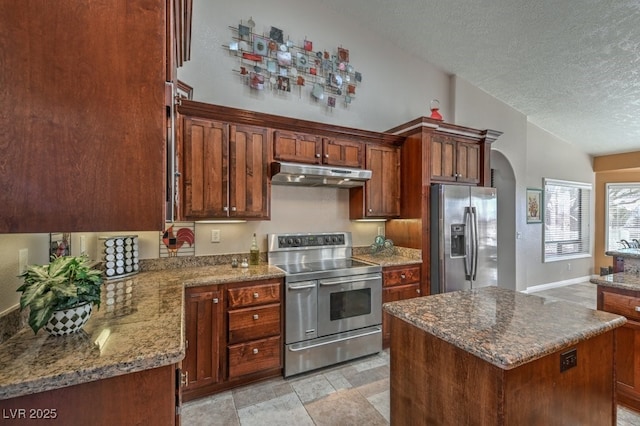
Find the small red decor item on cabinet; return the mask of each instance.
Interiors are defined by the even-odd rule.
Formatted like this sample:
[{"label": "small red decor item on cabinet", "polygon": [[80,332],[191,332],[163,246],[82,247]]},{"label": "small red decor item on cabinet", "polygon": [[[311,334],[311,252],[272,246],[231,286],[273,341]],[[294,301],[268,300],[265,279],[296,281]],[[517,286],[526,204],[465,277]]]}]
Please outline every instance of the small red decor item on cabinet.
[{"label": "small red decor item on cabinet", "polygon": [[440,105],[439,100],[435,99],[431,101],[430,106],[431,113],[430,118],[438,120],[443,120],[442,116],[439,112]]}]

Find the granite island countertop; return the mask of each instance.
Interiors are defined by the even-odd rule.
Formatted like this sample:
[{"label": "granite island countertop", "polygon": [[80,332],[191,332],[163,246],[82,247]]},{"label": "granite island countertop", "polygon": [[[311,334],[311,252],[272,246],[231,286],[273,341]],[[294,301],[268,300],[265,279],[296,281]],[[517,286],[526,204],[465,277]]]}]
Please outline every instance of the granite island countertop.
[{"label": "granite island countertop", "polygon": [[635,291],[640,291],[640,274],[636,273],[622,272],[618,273],[610,274],[608,275],[595,277],[590,279],[591,283],[603,286]]},{"label": "granite island countertop", "polygon": [[590,309],[566,302],[556,301],[550,302],[541,297],[497,287],[486,287],[477,289],[452,292],[388,303],[383,305],[385,311],[502,369],[511,369],[620,326],[627,321],[623,316]]},{"label": "granite island countertop", "polygon": [[610,256],[632,258],[640,259],[640,249],[638,248],[625,248],[627,249],[622,249],[607,251],[604,253],[608,256]]},{"label": "granite island countertop", "polygon": [[184,336],[184,288],[193,286],[284,277],[284,272],[278,268],[264,264],[247,268],[232,268],[228,265],[218,265],[190,268],[180,268],[141,273],[122,279],[105,281],[102,292],[100,310],[95,308],[91,317],[80,332],[62,337],[50,336],[42,329],[35,336],[31,328],[25,328],[0,345],[0,400],[64,387],[173,364],[183,359],[185,355]]}]

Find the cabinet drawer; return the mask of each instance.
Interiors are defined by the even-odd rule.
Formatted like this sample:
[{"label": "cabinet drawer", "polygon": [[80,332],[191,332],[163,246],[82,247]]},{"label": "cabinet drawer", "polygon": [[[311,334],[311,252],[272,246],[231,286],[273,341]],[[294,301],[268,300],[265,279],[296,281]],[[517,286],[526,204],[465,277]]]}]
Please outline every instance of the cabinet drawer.
[{"label": "cabinet drawer", "polygon": [[233,310],[228,312],[229,343],[235,343],[278,335],[280,334],[280,313],[281,311],[280,304],[275,304],[262,307],[256,307]]},{"label": "cabinet drawer", "polygon": [[609,312],[621,315],[623,315],[629,319],[640,320],[640,297],[636,297],[608,292],[603,292],[603,310]]},{"label": "cabinet drawer", "polygon": [[281,367],[281,338],[279,336],[235,345],[228,346],[229,378],[232,378],[264,370]]},{"label": "cabinet drawer", "polygon": [[280,281],[267,282],[269,283],[250,286],[227,289],[228,303],[228,308],[234,308],[246,307],[270,303],[280,302],[280,291],[281,285]]},{"label": "cabinet drawer", "polygon": [[420,265],[414,265],[416,266],[405,267],[397,269],[383,270],[383,281],[384,287],[394,286],[399,285],[404,285],[412,283],[420,283]]}]

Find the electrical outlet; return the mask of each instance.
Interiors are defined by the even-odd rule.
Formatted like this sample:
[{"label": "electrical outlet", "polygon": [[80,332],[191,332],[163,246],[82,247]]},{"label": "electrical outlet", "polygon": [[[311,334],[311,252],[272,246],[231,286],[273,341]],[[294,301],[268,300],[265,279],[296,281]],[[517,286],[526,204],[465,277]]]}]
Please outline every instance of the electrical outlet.
[{"label": "electrical outlet", "polygon": [[19,274],[22,274],[26,269],[27,264],[28,266],[28,250],[29,249],[25,248],[19,250]]},{"label": "electrical outlet", "polygon": [[215,229],[211,230],[211,242],[214,243],[219,243],[220,241],[220,230],[218,229]]},{"label": "electrical outlet", "polygon": [[569,369],[573,368],[577,366],[577,349],[572,349],[568,351],[560,354],[560,372],[563,372]]},{"label": "electrical outlet", "polygon": [[378,226],[377,231],[377,235],[384,235],[384,227],[382,226]]}]

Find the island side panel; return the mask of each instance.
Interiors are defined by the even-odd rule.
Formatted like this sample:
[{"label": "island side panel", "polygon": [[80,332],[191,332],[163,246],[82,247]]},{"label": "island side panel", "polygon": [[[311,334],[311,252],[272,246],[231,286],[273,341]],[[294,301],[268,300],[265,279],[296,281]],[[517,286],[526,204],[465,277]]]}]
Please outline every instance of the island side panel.
[{"label": "island side panel", "polygon": [[0,401],[0,413],[3,425],[55,425],[68,426],[83,425],[101,426],[124,425],[172,425],[176,423],[176,364],[127,374]]},{"label": "island side panel", "polygon": [[[614,330],[607,332],[510,370],[505,370],[505,425],[536,424],[582,425],[616,425],[617,412],[614,391]],[[576,349],[577,363],[575,367],[560,372],[560,364],[561,354]]]},{"label": "island side panel", "polygon": [[[461,425],[564,424],[599,425],[616,425],[616,406],[614,397],[613,354],[613,330],[510,370],[500,368],[444,341],[392,315],[391,328],[390,414],[392,425],[419,424]],[[575,348],[577,352],[577,366],[560,374],[560,354]]]},{"label": "island side panel", "polygon": [[390,416],[392,425],[425,424],[452,425],[496,425],[503,424],[502,370],[394,316],[391,316],[390,391]]}]

